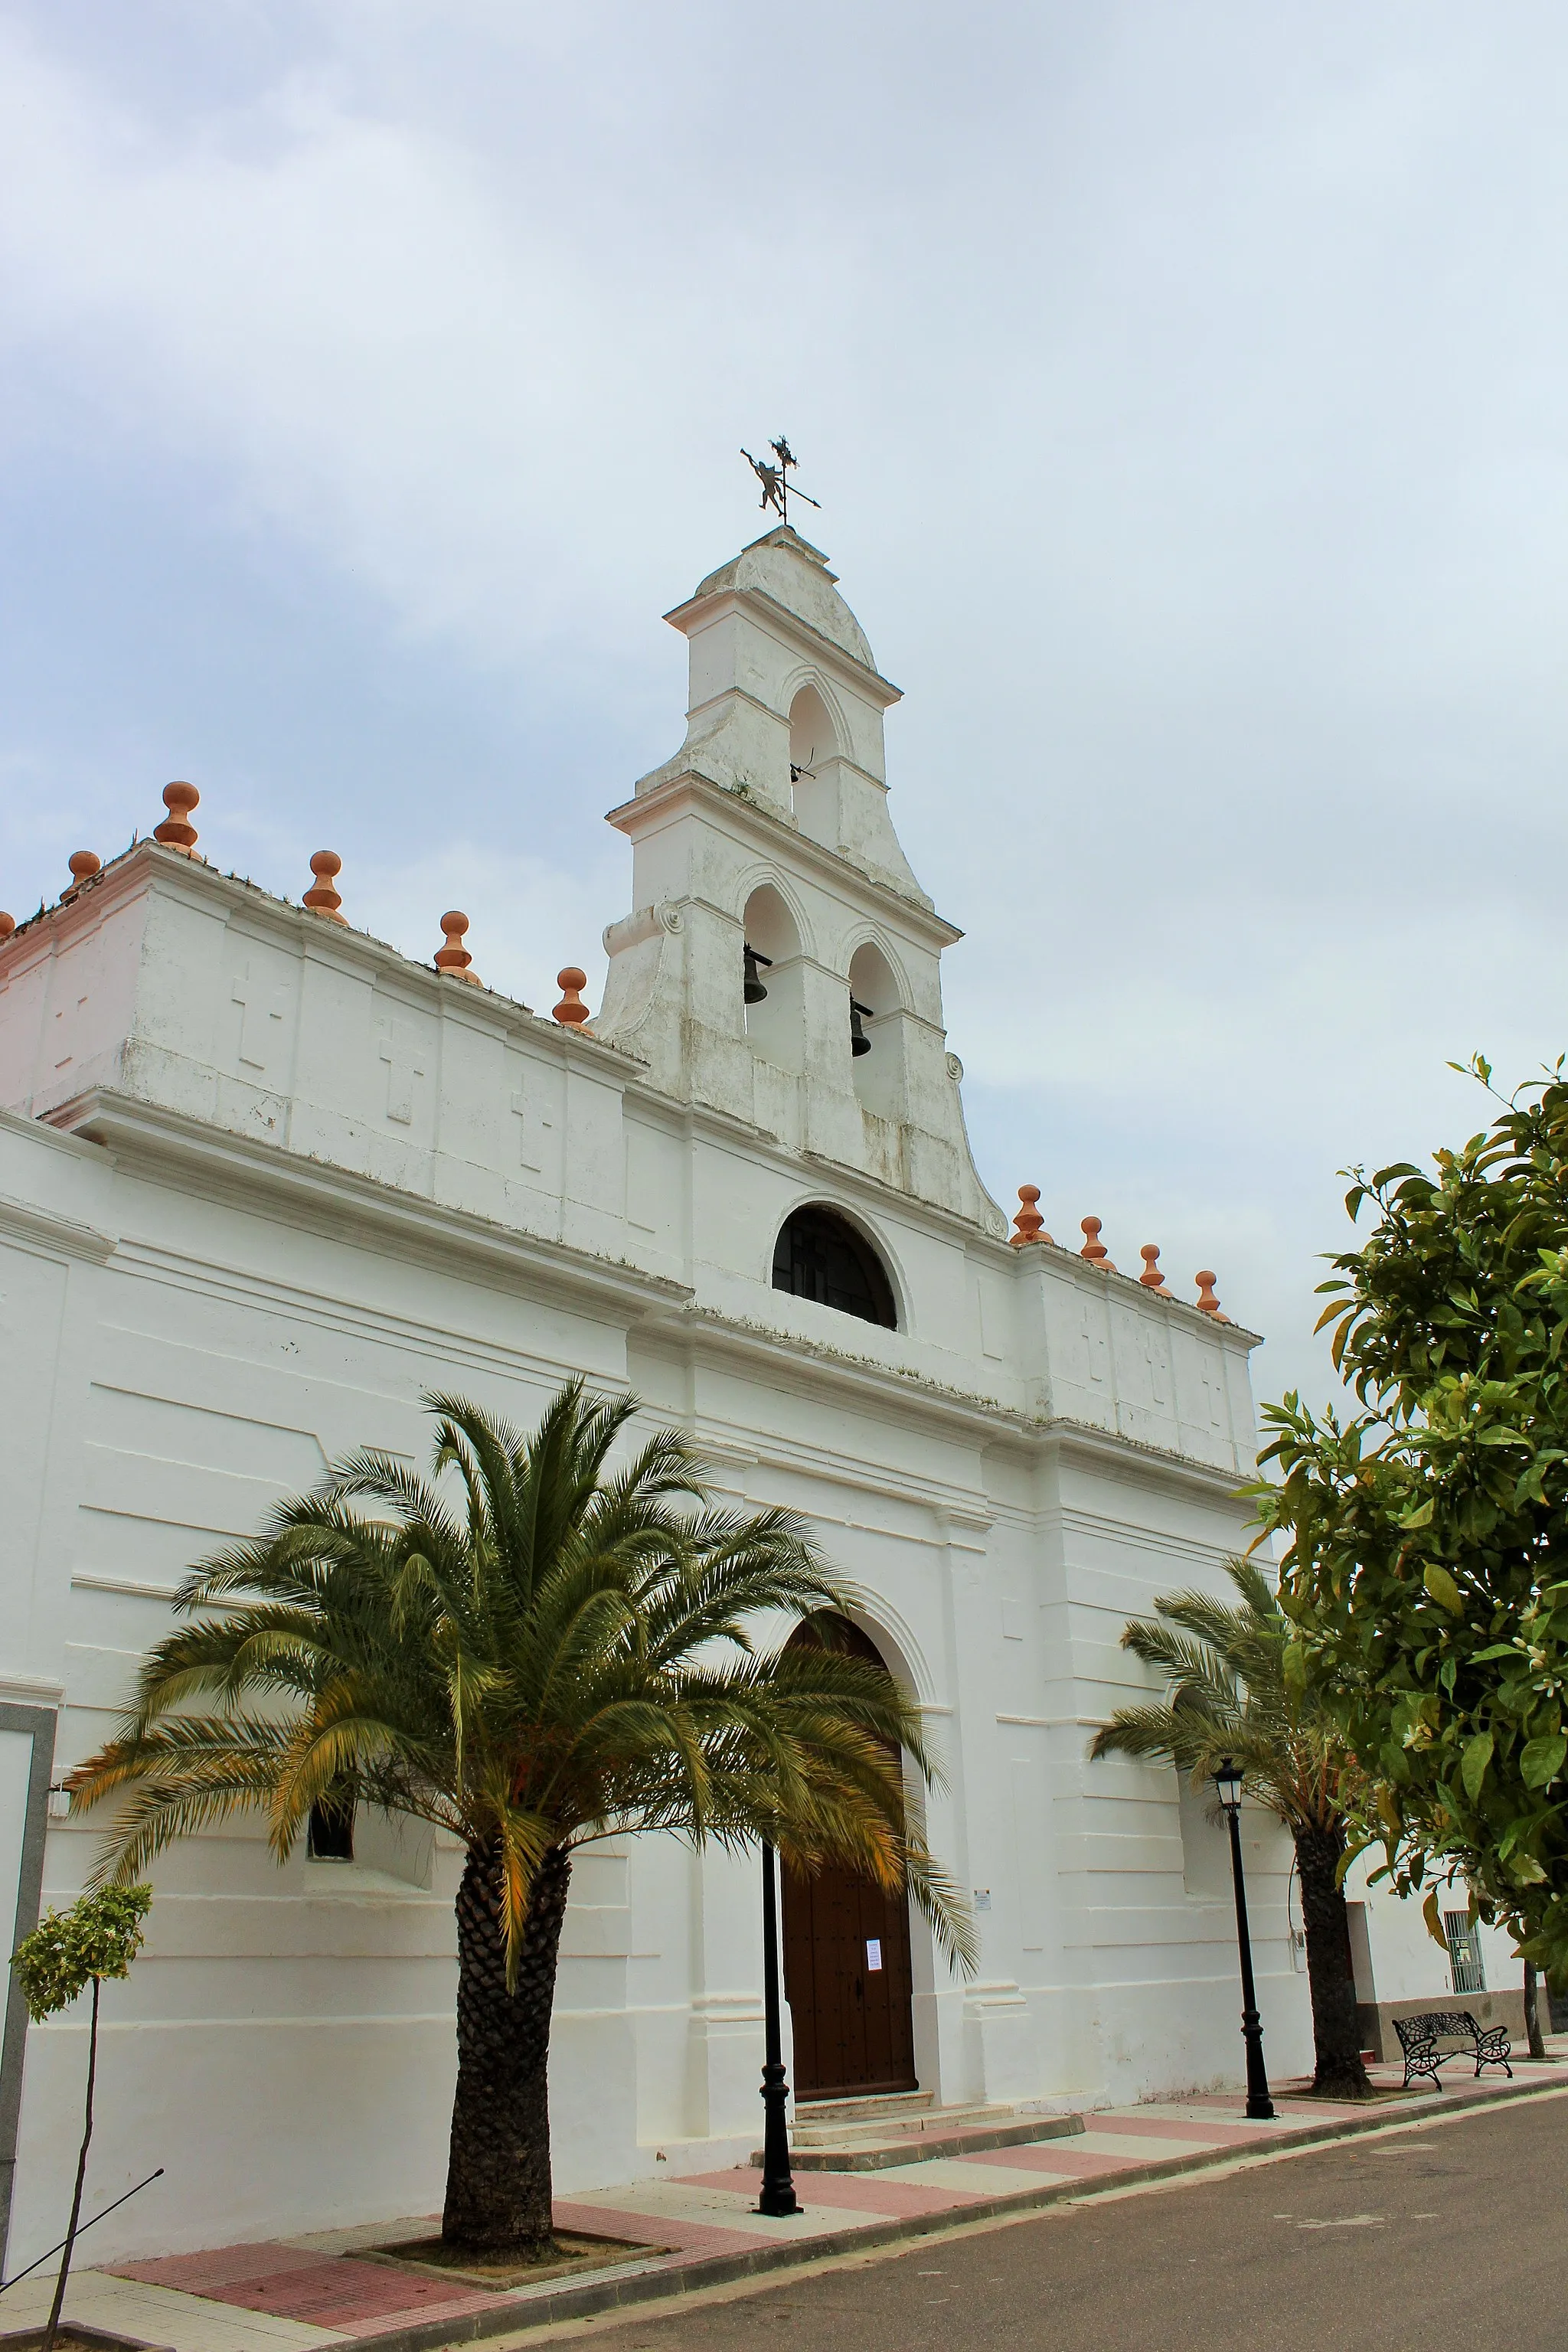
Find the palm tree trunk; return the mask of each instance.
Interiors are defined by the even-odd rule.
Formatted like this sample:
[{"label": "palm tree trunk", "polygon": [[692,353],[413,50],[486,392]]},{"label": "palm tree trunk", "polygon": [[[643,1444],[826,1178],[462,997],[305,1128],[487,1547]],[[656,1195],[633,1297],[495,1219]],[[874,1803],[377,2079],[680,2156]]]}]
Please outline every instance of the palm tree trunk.
[{"label": "palm tree trunk", "polygon": [[1336,1872],[1345,1848],[1343,1827],[1337,1822],[1326,1826],[1299,1827],[1294,1833],[1300,1883],[1315,2045],[1314,2092],[1342,2097],[1366,2097],[1372,2093],[1362,2055],[1347,1906]]},{"label": "palm tree trunk", "polygon": [[500,1844],[469,1849],[457,1902],[458,1956],[458,2062],[442,2236],[448,2244],[542,2256],[553,2247],[547,2070],[557,1956],[571,1872],[570,1854],[558,1846],[544,1857],[535,1878],[513,1992],[507,1990]]}]

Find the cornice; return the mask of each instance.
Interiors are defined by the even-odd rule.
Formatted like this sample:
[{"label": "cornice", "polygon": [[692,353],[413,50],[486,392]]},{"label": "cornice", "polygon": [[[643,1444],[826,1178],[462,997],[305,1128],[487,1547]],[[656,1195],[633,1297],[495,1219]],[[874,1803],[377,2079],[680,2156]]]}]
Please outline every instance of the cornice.
[{"label": "cornice", "polygon": [[593,1068],[624,1080],[644,1073],[639,1058],[493,990],[457,982],[365,931],[331,922],[252,883],[149,841],[135,843],[66,900],[30,918],[0,951],[0,977],[27,960],[18,942],[47,951],[59,939],[83,928],[141,894],[154,892],[209,910],[215,899],[233,917],[256,927],[303,959],[352,970],[403,990],[411,1001],[440,1017],[481,1028],[496,1024],[575,1067]]},{"label": "cornice", "polygon": [[[983,1445],[1002,1443],[1041,1455],[1057,1450],[1128,1476],[1170,1484],[1213,1499],[1233,1499],[1240,1475],[1064,1417],[1033,1416],[977,1395],[953,1390],[921,1372],[879,1365],[816,1341],[772,1331],[696,1304],[689,1285],[391,1188],[374,1181],[103,1089],[93,1089],[61,1108],[70,1132],[111,1148],[121,1166],[166,1181],[199,1171],[203,1193],[271,1213],[285,1209],[292,1221],[362,1245],[368,1236],[450,1272],[456,1263],[502,1275],[541,1295],[611,1311],[658,1339],[765,1369],[773,1379],[819,1393],[824,1383],[886,1419],[920,1419]],[[118,1245],[111,1237],[21,1203],[0,1202],[15,1209],[28,1237],[102,1262]]]},{"label": "cornice", "polygon": [[[718,688],[711,695],[689,705],[687,713],[689,736],[693,723],[707,713],[741,702],[770,719],[778,720],[781,715],[775,707],[742,685],[735,684]],[[890,790],[886,779],[864,767],[846,751],[830,754],[831,764],[847,772],[887,797]],[[678,755],[661,766],[675,767]],[[647,772],[658,775],[659,768]]]},{"label": "cornice", "polygon": [[115,1237],[88,1225],[6,1195],[0,1195],[0,1237],[48,1255],[74,1257],[91,1263],[103,1263],[112,1255],[118,1244]]},{"label": "cornice", "polygon": [[1210,1499],[1232,1500],[1244,1475],[1062,1416],[1031,1416],[980,1396],[945,1388],[924,1374],[886,1367],[793,1335],[774,1333],[693,1302],[671,1310],[650,1310],[641,1323],[640,1331],[763,1367],[802,1387],[826,1382],[866,1406],[896,1409],[900,1419],[912,1413],[983,1444],[1007,1443],[1044,1457],[1065,1452],[1105,1466],[1113,1463],[1121,1474],[1199,1491]]},{"label": "cornice", "polygon": [[633,1321],[654,1309],[677,1305],[692,1296],[688,1286],[583,1249],[390,1187],[374,1179],[291,1152],[280,1145],[258,1141],[105,1088],[94,1088],[50,1114],[71,1131],[108,1144],[126,1169],[166,1176],[199,1169],[203,1193],[271,1211],[286,1206],[291,1220],[363,1244],[371,1234],[402,1252],[451,1269],[455,1261],[525,1279],[538,1293],[615,1307]]},{"label": "cornice", "polygon": [[1110,1286],[1109,1295],[1129,1307],[1160,1308],[1189,1321],[1190,1328],[1202,1330],[1225,1343],[1237,1345],[1245,1355],[1262,1343],[1263,1337],[1228,1317],[1202,1312],[1194,1303],[1166,1289],[1144,1286],[1137,1276],[1098,1265],[1067,1244],[1037,1241],[1016,1246],[1005,1241],[998,1245],[1027,1270],[1056,1273],[1085,1296],[1094,1296],[1097,1285]]},{"label": "cornice", "polygon": [[605,821],[635,840],[637,834],[695,805],[712,816],[720,814],[744,837],[774,856],[786,842],[790,859],[841,895],[864,900],[897,926],[915,931],[939,950],[962,940],[963,932],[921,902],[879,881],[844,855],[818,844],[759,803],[727,790],[694,768],[686,768],[608,812]]},{"label": "cornice", "polygon": [[715,625],[735,609],[749,610],[798,650],[838,673],[877,706],[885,710],[904,698],[900,688],[763,589],[753,585],[734,585],[694,596],[664,614],[665,621],[689,639],[700,614],[705,626]]},{"label": "cornice", "polygon": [[15,1674],[0,1674],[0,1704],[43,1709],[58,1713],[64,1706],[66,1693],[63,1685],[51,1680]]},{"label": "cornice", "polygon": [[1089,1462],[1100,1471],[1187,1489],[1200,1488],[1212,1499],[1236,1501],[1247,1472],[1200,1463],[1191,1457],[1064,1416],[1038,1425],[1043,1449]]},{"label": "cornice", "polygon": [[808,1149],[795,1150],[773,1133],[714,1107],[666,1095],[645,1077],[627,1085],[626,1104],[655,1111],[663,1126],[689,1141],[695,1135],[721,1148],[731,1149],[797,1181],[802,1177],[837,1186],[869,1216],[887,1213],[941,1236],[1013,1255],[1005,1242],[988,1234],[977,1220],[888,1183],[885,1180]]}]

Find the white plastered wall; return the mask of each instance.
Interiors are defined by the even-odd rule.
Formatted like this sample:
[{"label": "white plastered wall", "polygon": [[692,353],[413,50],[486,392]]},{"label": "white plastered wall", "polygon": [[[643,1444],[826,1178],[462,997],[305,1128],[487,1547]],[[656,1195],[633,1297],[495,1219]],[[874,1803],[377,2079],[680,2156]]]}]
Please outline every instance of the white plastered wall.
[{"label": "white plastered wall", "polygon": [[[0,1672],[63,1692],[62,1763],[102,1739],[184,1569],[367,1442],[423,1459],[422,1390],[449,1386],[525,1424],[560,1379],[579,1371],[692,1431],[732,1500],[796,1507],[864,1598],[860,1612],[923,1706],[948,1777],[926,1807],[930,1839],[962,1885],[985,1896],[978,1976],[962,1984],[916,1924],[916,2034],[921,2081],[942,2099],[1065,2104],[1237,2078],[1234,1935],[1225,1904],[1189,1893],[1171,1778],[1086,1760],[1091,1725],[1132,1688],[1120,1624],[1174,1583],[1214,1579],[1243,1531],[1234,1490],[1253,1464],[1247,1333],[1051,1246],[1011,1250],[968,1162],[956,1071],[941,1039],[940,922],[867,825],[830,850],[684,761],[635,796],[636,904],[611,961],[646,1011],[584,1037],[146,843],[0,950],[0,1295],[14,1323],[0,1371],[22,1447],[9,1473]],[[103,2226],[101,2252],[157,2250],[434,2210],[440,2198],[453,2068],[453,1851],[376,1832],[352,1867],[272,1860],[241,1824],[163,1859],[146,1957],[109,1996],[95,2183],[105,2200],[163,2160],[170,2181]],[[579,1867],[563,1948],[551,2095],[561,2188],[735,2159],[755,2145],[761,2010],[755,1867],[663,1843],[596,1852]],[[759,1097],[740,996],[740,915],[768,872],[799,909],[830,1017],[805,1040],[794,1131],[787,1088]],[[889,1160],[861,1118],[840,1016],[854,948],[879,936],[930,1046],[929,1088]],[[13,2266],[48,2243],[69,2171],[82,2025],[73,2014],[29,2036]],[[779,1221],[805,1200],[835,1205],[875,1241],[901,1307],[889,1331],[771,1288]],[[1271,2065],[1301,2063],[1307,1997],[1288,1954],[1279,1842],[1248,1834],[1259,1979]],[[835,597],[814,656],[843,706],[861,693],[856,767],[879,796],[884,686]],[[811,611],[785,611],[761,575],[699,592],[733,651],[791,641],[797,675]],[[47,1852],[47,1895],[64,1901],[85,1881],[95,1832],[57,1824]],[[791,553],[797,605],[833,593]]]}]

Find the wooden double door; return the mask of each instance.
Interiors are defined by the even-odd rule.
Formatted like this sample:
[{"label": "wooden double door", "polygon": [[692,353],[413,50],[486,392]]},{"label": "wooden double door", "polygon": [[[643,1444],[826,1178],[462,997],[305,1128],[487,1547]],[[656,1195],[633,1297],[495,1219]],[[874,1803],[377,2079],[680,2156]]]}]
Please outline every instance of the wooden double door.
[{"label": "wooden double door", "polygon": [[917,2087],[913,2048],[909,1920],[906,1900],[844,1870],[829,1870],[805,1879],[786,1869],[784,1877],[784,1990],[792,2011],[795,2099],[906,2091]]},{"label": "wooden double door", "polygon": [[[886,1894],[871,1882],[842,1869],[826,1869],[807,1878],[786,1868],[783,1872],[784,1992],[793,2014],[794,2089],[796,2100],[907,2091],[918,2087],[913,2048],[910,1930],[907,1897]],[[836,1645],[885,1664],[867,1635],[844,1620],[836,1626]]]}]

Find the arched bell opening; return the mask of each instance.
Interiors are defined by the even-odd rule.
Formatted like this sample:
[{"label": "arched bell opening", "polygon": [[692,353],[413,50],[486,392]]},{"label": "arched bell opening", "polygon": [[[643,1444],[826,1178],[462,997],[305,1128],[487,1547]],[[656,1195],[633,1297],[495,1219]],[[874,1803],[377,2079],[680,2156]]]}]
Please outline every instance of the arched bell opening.
[{"label": "arched bell opening", "polygon": [[799,1073],[805,1066],[805,1006],[801,937],[782,893],[771,885],[762,885],[749,895],[743,913],[742,968],[739,979],[742,995],[745,1034],[754,1055],[777,1067]]},{"label": "arched bell opening", "polygon": [[834,1209],[807,1203],[792,1213],[781,1227],[775,1242],[772,1278],[773,1289],[813,1300],[860,1319],[889,1328],[898,1328],[898,1312],[891,1283],[880,1257],[864,1234]]},{"label": "arched bell opening", "polygon": [[905,1085],[902,1004],[897,982],[885,955],[869,941],[856,950],[848,968],[849,1037],[855,1091],[864,1108],[889,1121],[903,1117]]},{"label": "arched bell opening", "polygon": [[[827,1866],[807,1876],[785,1868],[783,1873],[784,1991],[792,2011],[795,2094],[797,2103],[834,2097],[885,2095],[917,2089],[909,1901],[846,1869]],[[826,1645],[889,1670],[872,1638],[847,1619],[837,1615],[797,1627],[789,1647]]]},{"label": "arched bell opening", "polygon": [[800,832],[826,846],[837,846],[838,828],[837,761],[839,751],[837,730],[823,697],[816,688],[807,684],[795,694],[790,707],[789,757],[792,805]]}]

